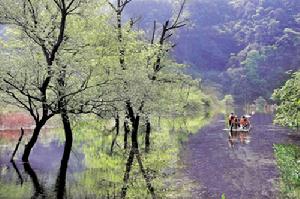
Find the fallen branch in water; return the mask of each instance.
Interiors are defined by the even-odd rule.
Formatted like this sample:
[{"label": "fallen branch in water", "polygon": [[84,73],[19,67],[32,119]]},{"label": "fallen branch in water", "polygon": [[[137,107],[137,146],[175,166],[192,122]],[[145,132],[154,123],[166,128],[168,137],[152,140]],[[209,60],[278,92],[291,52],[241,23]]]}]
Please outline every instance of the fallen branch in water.
[{"label": "fallen branch in water", "polygon": [[24,130],[25,129],[21,128],[21,135],[16,146],[11,158],[11,161],[13,161],[15,155],[18,149],[24,134]]}]

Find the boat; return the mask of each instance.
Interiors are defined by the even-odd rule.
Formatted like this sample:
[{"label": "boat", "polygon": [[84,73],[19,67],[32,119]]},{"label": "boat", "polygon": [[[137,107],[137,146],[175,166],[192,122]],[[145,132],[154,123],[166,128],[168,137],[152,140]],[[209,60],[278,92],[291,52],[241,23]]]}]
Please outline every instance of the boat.
[{"label": "boat", "polygon": [[241,127],[229,129],[228,128],[226,129],[222,129],[225,131],[242,132],[249,132],[251,130],[251,126],[248,128],[243,128]]}]

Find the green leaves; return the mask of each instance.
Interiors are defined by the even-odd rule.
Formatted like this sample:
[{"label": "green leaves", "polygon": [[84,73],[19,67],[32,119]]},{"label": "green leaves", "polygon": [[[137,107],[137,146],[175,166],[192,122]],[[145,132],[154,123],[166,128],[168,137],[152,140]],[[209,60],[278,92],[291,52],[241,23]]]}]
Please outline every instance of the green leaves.
[{"label": "green leaves", "polygon": [[296,127],[300,125],[300,76],[300,72],[297,72],[293,74],[291,79],[287,81],[283,87],[274,91],[272,98],[278,102],[279,104],[278,109],[277,107],[275,122],[279,124],[295,128]]},{"label": "green leaves", "polygon": [[281,176],[281,181],[280,186],[281,184],[281,190],[284,197],[295,199],[299,197],[300,191],[300,158],[299,153],[300,155],[300,149],[298,146],[294,145],[286,145],[280,144],[274,146],[276,161],[277,159],[277,164],[279,168]]},{"label": "green leaves", "polygon": [[[269,100],[273,90],[281,85],[288,77],[284,72],[288,70],[297,71],[299,63],[300,36],[298,28],[299,24],[299,7],[296,1],[291,0],[258,1],[236,0],[229,0],[230,4],[235,11],[234,19],[220,25],[226,33],[230,33],[241,46],[241,48],[237,48],[239,52],[236,52],[231,55],[228,64],[229,68],[226,73],[230,78],[229,84],[224,87],[225,91],[235,95],[237,100],[241,102],[245,100],[250,103],[261,95],[266,99]],[[247,85],[247,91],[243,92],[239,87],[245,81]],[[243,80],[239,80],[241,75],[247,76]]]}]

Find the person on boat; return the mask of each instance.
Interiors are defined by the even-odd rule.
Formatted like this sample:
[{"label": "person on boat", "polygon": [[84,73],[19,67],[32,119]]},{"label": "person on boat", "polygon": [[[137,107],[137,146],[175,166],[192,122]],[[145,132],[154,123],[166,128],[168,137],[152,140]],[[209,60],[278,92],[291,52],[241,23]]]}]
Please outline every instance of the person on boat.
[{"label": "person on boat", "polygon": [[245,116],[241,116],[243,117],[240,119],[240,126],[244,129],[249,128],[250,127],[250,123],[249,119]]},{"label": "person on boat", "polygon": [[235,115],[233,120],[231,124],[231,127],[238,128],[240,126],[240,122],[237,115]]},{"label": "person on boat", "polygon": [[228,118],[228,123],[230,127],[234,119],[235,118],[234,113],[231,113]]}]

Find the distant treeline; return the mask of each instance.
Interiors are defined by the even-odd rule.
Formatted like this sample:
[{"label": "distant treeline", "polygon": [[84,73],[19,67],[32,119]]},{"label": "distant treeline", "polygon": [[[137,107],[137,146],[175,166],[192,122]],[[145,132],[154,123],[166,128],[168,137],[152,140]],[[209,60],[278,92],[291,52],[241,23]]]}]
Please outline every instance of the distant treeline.
[{"label": "distant treeline", "polygon": [[[190,20],[190,28],[181,30],[177,40],[180,45],[175,49],[174,54],[179,61],[187,63],[192,66],[189,71],[196,76],[201,75],[205,80],[209,80],[219,84],[223,91],[234,95],[236,100],[242,102],[246,101],[251,102],[261,96],[269,100],[274,89],[282,85],[290,76],[289,71],[295,71],[300,68],[300,27],[300,5],[298,0],[191,0],[188,6],[188,13]],[[152,27],[153,16],[166,18],[172,13],[165,7],[172,6],[166,1],[148,1],[145,5],[145,1],[141,0],[136,2],[136,6],[130,8],[128,12],[130,16],[144,16],[139,25],[147,29]]]}]

